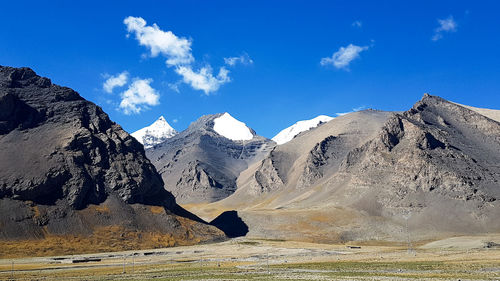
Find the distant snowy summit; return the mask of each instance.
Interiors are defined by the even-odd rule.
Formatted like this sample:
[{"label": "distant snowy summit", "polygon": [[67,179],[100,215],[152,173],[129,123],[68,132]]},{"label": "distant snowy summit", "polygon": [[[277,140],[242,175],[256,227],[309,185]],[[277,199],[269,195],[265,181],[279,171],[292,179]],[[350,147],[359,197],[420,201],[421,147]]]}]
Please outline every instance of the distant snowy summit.
[{"label": "distant snowy summit", "polygon": [[160,116],[154,123],[147,127],[141,129],[131,134],[135,138],[141,143],[143,144],[145,149],[151,148],[155,145],[163,142],[167,139],[172,137],[176,135],[177,131],[170,126],[163,116]]},{"label": "distant snowy summit", "polygon": [[283,144],[291,140],[296,136],[302,132],[309,130],[316,127],[321,124],[328,122],[334,118],[329,116],[321,115],[309,120],[305,120],[299,121],[293,125],[281,131],[274,137],[271,139],[279,145]]},{"label": "distant snowy summit", "polygon": [[246,125],[246,124],[236,119],[226,112],[219,117],[213,120],[214,124],[213,129],[216,132],[220,135],[234,141],[238,141],[249,140],[253,139],[254,135],[250,129]]}]

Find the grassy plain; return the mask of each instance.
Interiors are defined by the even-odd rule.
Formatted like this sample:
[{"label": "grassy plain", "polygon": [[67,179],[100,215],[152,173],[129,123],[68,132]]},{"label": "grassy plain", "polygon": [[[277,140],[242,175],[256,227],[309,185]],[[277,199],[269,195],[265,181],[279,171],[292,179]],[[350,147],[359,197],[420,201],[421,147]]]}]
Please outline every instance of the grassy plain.
[{"label": "grassy plain", "polygon": [[[440,241],[418,247],[410,252],[403,246],[371,246],[363,245],[359,248],[350,248],[346,245],[319,244],[289,241],[249,239],[241,238],[214,244],[165,248],[160,249],[66,256],[10,259],[0,259],[0,280],[176,280],[460,280],[500,280],[500,248],[484,248],[482,242],[497,239],[497,237],[461,237],[460,239]],[[78,262],[87,259],[89,262]]]}]

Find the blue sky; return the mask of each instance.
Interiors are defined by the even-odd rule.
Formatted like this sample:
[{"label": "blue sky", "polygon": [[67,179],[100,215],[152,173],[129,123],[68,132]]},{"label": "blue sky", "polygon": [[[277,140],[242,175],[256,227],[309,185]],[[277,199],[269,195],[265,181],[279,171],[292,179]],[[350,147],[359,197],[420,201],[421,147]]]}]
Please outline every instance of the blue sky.
[{"label": "blue sky", "polygon": [[[474,106],[500,109],[500,3],[496,1],[118,1],[9,1],[2,4],[0,20],[0,65],[31,67],[40,75],[49,77],[55,83],[73,88],[86,98],[101,106],[118,123],[131,132],[149,124],[162,114],[176,130],[182,130],[203,114],[228,112],[264,136],[271,138],[282,129],[302,119],[309,119],[321,114],[332,115],[362,107],[386,110],[407,110],[426,92],[457,102]],[[114,87],[110,94],[103,89],[103,82],[125,71],[127,80],[123,85]],[[244,61],[233,59],[234,65],[227,64],[223,58],[243,57]]]}]

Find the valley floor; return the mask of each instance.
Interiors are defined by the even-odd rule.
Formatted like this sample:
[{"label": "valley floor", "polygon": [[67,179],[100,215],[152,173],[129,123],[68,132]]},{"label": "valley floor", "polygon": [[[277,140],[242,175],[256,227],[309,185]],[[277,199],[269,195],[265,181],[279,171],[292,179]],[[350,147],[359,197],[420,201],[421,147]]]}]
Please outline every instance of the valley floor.
[{"label": "valley floor", "polygon": [[197,280],[408,280],[500,280],[500,250],[495,243],[499,243],[500,235],[477,237],[460,237],[441,240],[418,246],[410,250],[404,246],[336,245],[285,241],[238,238],[220,243],[159,249],[69,256],[10,259],[0,260],[0,280]]}]

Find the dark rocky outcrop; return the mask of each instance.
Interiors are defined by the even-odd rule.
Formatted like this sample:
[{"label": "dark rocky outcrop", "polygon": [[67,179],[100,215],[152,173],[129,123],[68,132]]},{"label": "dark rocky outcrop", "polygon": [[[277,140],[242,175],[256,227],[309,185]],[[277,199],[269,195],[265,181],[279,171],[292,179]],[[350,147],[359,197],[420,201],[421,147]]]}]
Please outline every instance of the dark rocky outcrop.
[{"label": "dark rocky outcrop", "polygon": [[[3,215],[0,221],[0,238],[16,239],[42,237],[53,234],[91,234],[93,227],[118,225],[138,231],[147,230],[173,233],[185,230],[174,213],[179,209],[172,194],[164,189],[161,177],[145,155],[143,147],[117,124],[111,121],[101,108],[83,98],[73,90],[52,84],[50,80],[39,76],[29,68],[0,67],[0,209]],[[140,206],[158,206],[164,211],[153,219]],[[104,216],[91,211],[96,206],[104,206],[114,211]],[[207,225],[199,227],[210,233],[219,238],[221,233]],[[201,224],[193,221],[192,225]]]},{"label": "dark rocky outcrop", "polygon": [[70,89],[51,84],[50,80],[37,76],[31,69],[2,67],[0,71],[0,126],[1,140],[0,185],[2,197],[7,197],[19,200],[29,200],[39,203],[54,203],[58,200],[63,200],[76,209],[83,209],[89,204],[98,204],[104,201],[112,191],[127,203],[160,203],[171,208],[175,203],[173,196],[161,188],[162,180],[145,156],[141,145],[125,132],[104,113],[101,108],[81,98],[77,93]]}]

